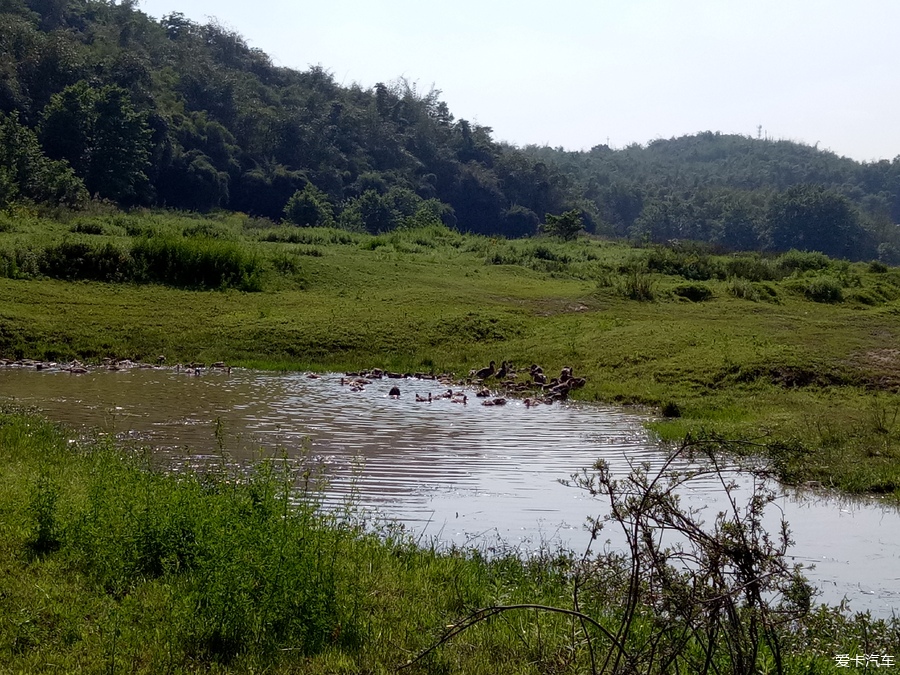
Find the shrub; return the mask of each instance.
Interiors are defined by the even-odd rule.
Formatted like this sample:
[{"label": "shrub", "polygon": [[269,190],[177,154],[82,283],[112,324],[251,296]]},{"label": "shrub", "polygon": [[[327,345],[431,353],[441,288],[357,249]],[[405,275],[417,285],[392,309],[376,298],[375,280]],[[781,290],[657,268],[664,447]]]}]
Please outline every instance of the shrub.
[{"label": "shrub", "polygon": [[40,272],[50,277],[71,280],[91,280],[109,282],[124,281],[132,277],[132,258],[127,252],[110,243],[106,243],[99,246],[79,241],[63,241],[44,250],[40,263]]},{"label": "shrub", "polygon": [[700,302],[705,301],[713,297],[713,293],[711,289],[705,285],[697,283],[698,284],[684,284],[677,286],[673,289],[673,293],[678,296],[685,298],[693,302]]},{"label": "shrub", "polygon": [[727,275],[719,262],[705,254],[689,251],[674,250],[666,247],[655,247],[648,255],[646,263],[649,270],[668,275],[679,276],[691,281],[703,281],[718,278],[724,279]]},{"label": "shrub", "polygon": [[725,272],[728,277],[735,277],[752,281],[769,281],[776,280],[782,277],[783,273],[770,261],[762,258],[757,255],[748,256],[744,255],[731,258],[724,263],[724,268]]},{"label": "shrub", "polygon": [[100,235],[104,234],[104,230],[101,224],[94,222],[90,222],[80,221],[71,226],[70,230],[72,233],[76,233],[92,235]]},{"label": "shrub", "polygon": [[815,270],[821,270],[827,268],[831,263],[831,259],[824,254],[816,251],[800,251],[793,249],[776,258],[776,264],[789,274],[795,271],[801,272]]},{"label": "shrub", "polygon": [[827,276],[820,276],[807,281],[804,292],[807,298],[816,302],[827,303],[838,303],[843,301],[843,294],[842,287],[838,280]]}]

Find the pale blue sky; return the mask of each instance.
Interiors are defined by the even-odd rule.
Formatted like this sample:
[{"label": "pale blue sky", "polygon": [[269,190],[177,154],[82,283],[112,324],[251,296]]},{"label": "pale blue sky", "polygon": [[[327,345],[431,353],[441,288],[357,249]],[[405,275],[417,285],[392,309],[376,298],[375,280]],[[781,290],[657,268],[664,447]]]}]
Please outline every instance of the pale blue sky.
[{"label": "pale blue sky", "polygon": [[277,65],[300,69],[319,64],[331,72],[339,83],[369,86],[404,76],[426,92],[434,84],[457,118],[466,118],[494,128],[494,138],[521,145],[535,143],[583,150],[608,141],[613,148],[707,130],[756,136],[758,124],[769,137],[800,141],[860,160],[892,159],[900,154],[900,8],[898,0],[757,0],[558,0],[554,2],[469,0],[435,3],[419,0],[335,0],[314,2],[271,0],[140,0],[141,10],[156,18],[175,10],[200,23],[213,18],[271,56]]}]

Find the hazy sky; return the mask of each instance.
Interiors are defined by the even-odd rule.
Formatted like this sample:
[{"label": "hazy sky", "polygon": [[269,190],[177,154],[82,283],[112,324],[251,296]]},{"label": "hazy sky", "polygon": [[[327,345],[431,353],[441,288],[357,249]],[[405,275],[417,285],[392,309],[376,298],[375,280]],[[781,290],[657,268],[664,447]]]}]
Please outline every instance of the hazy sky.
[{"label": "hazy sky", "polygon": [[577,150],[608,142],[614,148],[708,130],[755,136],[760,124],[764,135],[812,144],[858,160],[892,159],[900,154],[900,7],[898,0],[762,0],[557,0],[553,1],[463,0],[436,3],[425,0],[140,0],[141,10],[156,18],[177,11],[202,24],[213,18],[271,56],[276,65],[300,69],[320,64],[345,86],[355,82],[366,87],[404,77],[424,92],[435,86],[454,115],[494,128],[494,138],[521,145],[535,143]]}]

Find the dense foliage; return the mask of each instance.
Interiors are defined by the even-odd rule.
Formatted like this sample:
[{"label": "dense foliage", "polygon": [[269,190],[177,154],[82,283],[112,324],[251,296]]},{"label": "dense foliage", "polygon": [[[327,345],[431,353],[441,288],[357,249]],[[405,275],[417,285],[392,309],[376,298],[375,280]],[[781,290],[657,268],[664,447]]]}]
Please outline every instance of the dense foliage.
[{"label": "dense foliage", "polygon": [[267,55],[216,23],[201,25],[176,12],[155,21],[126,0],[1,0],[0,5],[0,134],[5,140],[0,156],[0,205],[21,201],[77,206],[93,196],[124,206],[157,206],[196,211],[226,209],[303,225],[330,225],[376,233],[402,226],[441,223],[475,233],[529,236],[564,212],[578,214],[586,231],[646,240],[698,239],[735,249],[818,250],[834,256],[900,262],[900,161],[863,164],[796,143],[706,133],[613,151],[604,145],[576,154],[548,148],[519,148],[492,140],[492,129],[454,117],[436,89],[423,93],[405,79],[368,88],[339,85],[322,66],[300,71],[274,66]]},{"label": "dense foliage", "polygon": [[[303,72],[276,67],[263,52],[249,47],[240,36],[215,24],[199,25],[176,13],[155,22],[128,2],[9,0],[0,5],[0,109],[10,116],[4,126],[16,124],[16,117],[41,140],[45,164],[65,161],[89,193],[124,205],[158,205],[197,211],[224,208],[305,225],[327,225],[336,220],[349,229],[389,230],[409,220],[452,223],[471,231],[533,235],[543,214],[576,207],[561,176],[546,164],[493,142],[489,128],[454,119],[436,91],[422,93],[405,81],[370,88],[339,86],[322,67]],[[60,188],[47,188],[48,194],[15,184],[2,193],[6,203],[19,196],[51,202]],[[15,166],[15,159],[3,158],[3,167]]]},{"label": "dense foliage", "polygon": [[601,144],[584,153],[544,147],[528,147],[523,151],[532,159],[554,165],[567,177],[572,189],[588,199],[609,234],[657,242],[679,239],[700,240],[739,250],[816,250],[832,256],[865,259],[877,257],[891,262],[900,262],[900,160],[860,163],[813,147],[791,142],[707,132],[673,139],[653,141],[646,146],[632,145],[617,151]]}]

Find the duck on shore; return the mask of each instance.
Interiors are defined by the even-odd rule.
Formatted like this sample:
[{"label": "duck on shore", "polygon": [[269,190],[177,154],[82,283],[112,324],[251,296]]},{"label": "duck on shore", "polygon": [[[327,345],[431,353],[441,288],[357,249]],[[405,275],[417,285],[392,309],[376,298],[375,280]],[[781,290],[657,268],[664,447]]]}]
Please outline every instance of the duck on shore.
[{"label": "duck on shore", "polygon": [[491,360],[488,366],[481,369],[475,372],[474,375],[475,378],[483,380],[489,378],[494,374],[496,370],[496,366],[495,361]]}]

